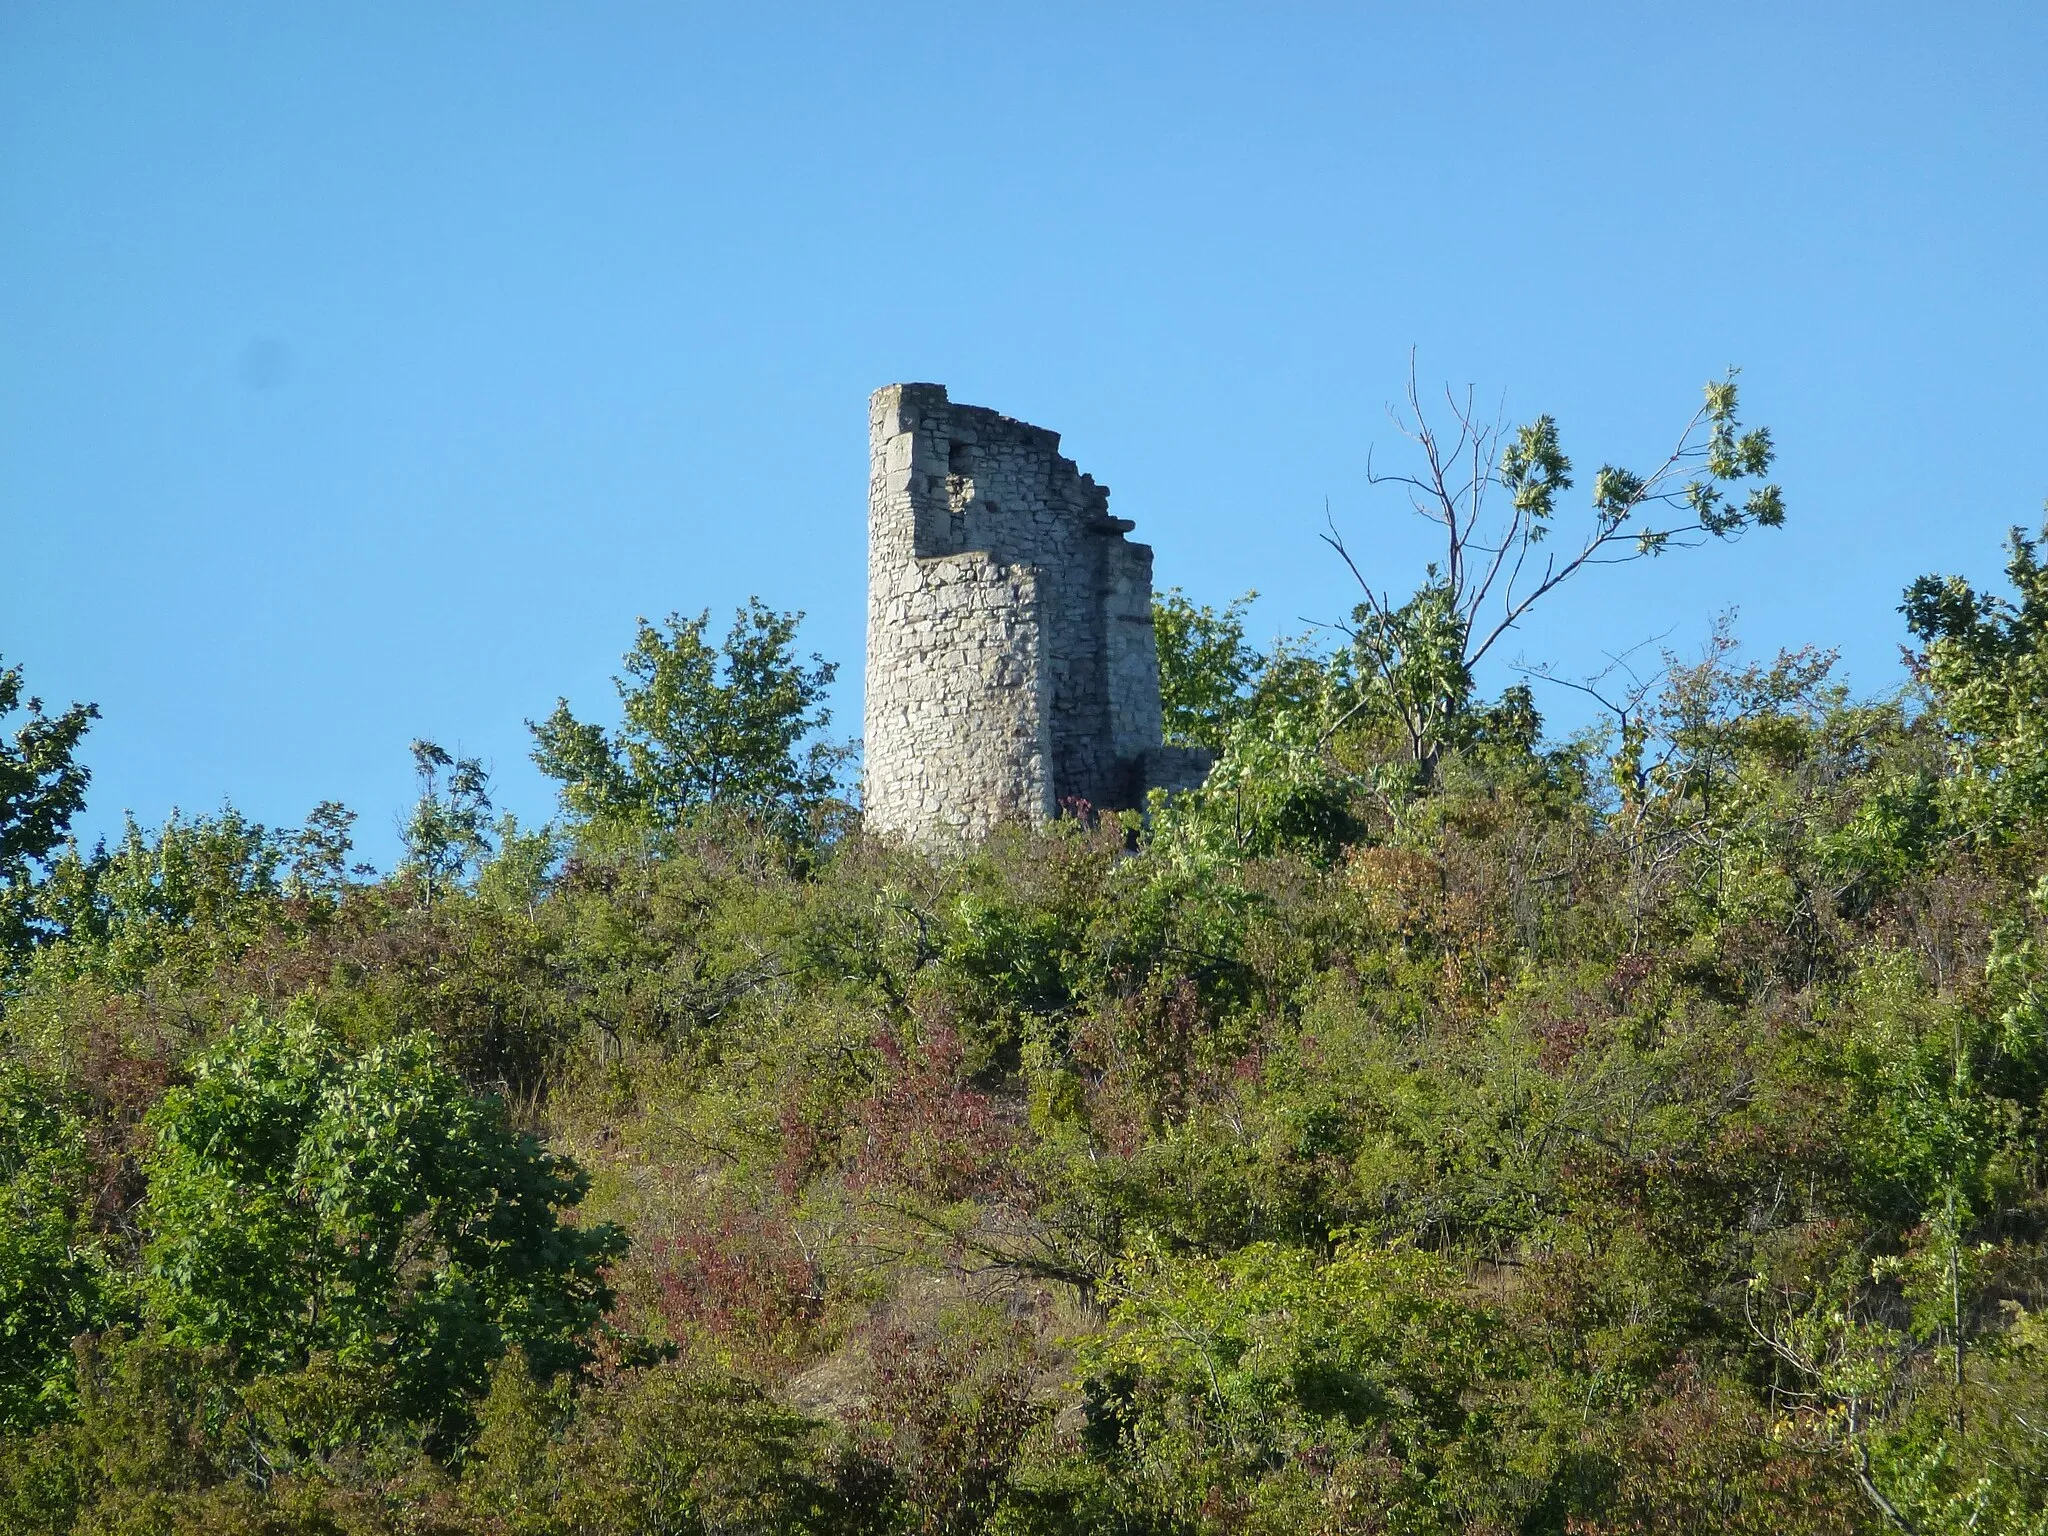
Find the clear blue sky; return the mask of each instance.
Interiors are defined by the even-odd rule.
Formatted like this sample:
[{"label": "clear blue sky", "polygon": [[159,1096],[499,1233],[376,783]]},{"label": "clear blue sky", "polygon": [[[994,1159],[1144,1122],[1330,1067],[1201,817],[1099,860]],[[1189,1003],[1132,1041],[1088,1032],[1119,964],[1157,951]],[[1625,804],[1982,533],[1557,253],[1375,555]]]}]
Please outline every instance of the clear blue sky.
[{"label": "clear blue sky", "polygon": [[1387,586],[1413,585],[1426,532],[1363,475],[1415,346],[1425,381],[1473,382],[1517,419],[1550,410],[1581,466],[1649,461],[1724,365],[1743,367],[1749,415],[1779,434],[1787,531],[1582,582],[1521,636],[1520,653],[1577,669],[1653,633],[1690,646],[1731,605],[1753,647],[1826,642],[1866,691],[1897,681],[1898,589],[1930,568],[1996,574],[2003,529],[2037,521],[2048,478],[2048,9],[2037,5],[617,5],[90,6],[17,2],[0,10],[0,649],[50,701],[97,700],[91,832],[223,802],[285,824],[325,797],[360,808],[366,851],[388,860],[419,734],[486,758],[509,807],[547,813],[523,726],[561,695],[609,719],[609,679],[636,617],[764,598],[806,611],[809,643],[842,663],[841,724],[859,730],[866,393],[911,378],[1053,428],[1157,549],[1159,578],[1212,601],[1256,585],[1266,632],[1348,609],[1346,584],[1316,538],[1327,505]]}]

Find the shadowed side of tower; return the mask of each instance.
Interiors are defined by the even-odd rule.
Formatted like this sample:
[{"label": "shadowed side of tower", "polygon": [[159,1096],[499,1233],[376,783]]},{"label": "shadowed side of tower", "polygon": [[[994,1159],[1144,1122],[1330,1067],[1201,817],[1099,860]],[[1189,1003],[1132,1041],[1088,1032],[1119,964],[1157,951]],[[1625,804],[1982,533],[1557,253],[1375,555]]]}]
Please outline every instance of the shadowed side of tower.
[{"label": "shadowed side of tower", "polygon": [[1207,768],[1203,754],[1162,748],[1158,664],[1151,618],[1151,550],[1124,538],[1134,524],[1108,515],[1108,492],[1058,452],[1058,434],[976,407],[953,404],[939,384],[898,384],[876,391],[870,402],[869,580],[863,802],[869,829],[927,846],[976,840],[1004,821],[1044,823],[1072,800],[1107,810],[1140,806],[1149,786],[1186,787]]}]

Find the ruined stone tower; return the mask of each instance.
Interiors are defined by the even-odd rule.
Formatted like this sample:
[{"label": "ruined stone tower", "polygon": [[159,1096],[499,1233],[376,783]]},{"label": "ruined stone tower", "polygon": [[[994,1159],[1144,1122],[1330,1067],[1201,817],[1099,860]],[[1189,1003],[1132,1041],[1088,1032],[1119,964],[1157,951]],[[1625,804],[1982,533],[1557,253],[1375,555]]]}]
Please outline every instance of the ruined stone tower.
[{"label": "ruined stone tower", "polygon": [[979,838],[1003,821],[1045,822],[1074,800],[1105,810],[1140,806],[1149,786],[1188,787],[1206,769],[1206,754],[1162,747],[1158,664],[1151,618],[1151,549],[1124,539],[1134,524],[1108,515],[1108,492],[1058,452],[1059,435],[982,408],[952,404],[939,384],[899,384],[875,392],[870,414],[869,569],[863,800],[867,826],[927,846]]}]

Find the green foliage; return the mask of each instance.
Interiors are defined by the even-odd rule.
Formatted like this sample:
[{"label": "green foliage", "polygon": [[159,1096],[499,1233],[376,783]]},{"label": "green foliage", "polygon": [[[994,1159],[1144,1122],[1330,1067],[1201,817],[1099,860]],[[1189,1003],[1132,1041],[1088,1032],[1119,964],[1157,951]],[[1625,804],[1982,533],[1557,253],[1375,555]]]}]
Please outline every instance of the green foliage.
[{"label": "green foliage", "polygon": [[1257,1243],[1217,1260],[1136,1259],[1123,1265],[1113,1283],[1109,1330],[1082,1357],[1092,1379],[1090,1438],[1122,1467],[1139,1500],[1170,1528],[1300,1530],[1338,1518],[1351,1528],[1464,1529],[1487,1516],[1485,1421],[1472,1407],[1477,1385],[1501,1370],[1494,1321],[1462,1298],[1458,1272],[1433,1257],[1404,1249],[1350,1244],[1324,1264],[1299,1250]]},{"label": "green foliage", "polygon": [[1450,585],[1433,579],[1397,608],[1369,602],[1357,606],[1351,619],[1360,668],[1368,679],[1360,705],[1398,724],[1406,738],[1407,754],[1428,777],[1444,750],[1456,744],[1469,711],[1473,684],[1468,660],[1469,624]]},{"label": "green foliage", "polygon": [[1902,608],[1909,629],[1925,647],[1917,662],[1954,762],[1943,796],[1951,825],[1973,839],[1996,842],[2037,827],[2048,804],[2048,590],[2048,569],[2040,558],[2038,543],[2015,528],[2009,533],[2007,573],[2014,597],[1979,592],[1961,577],[1921,577],[1908,588]]},{"label": "green foliage", "polygon": [[1352,806],[1353,780],[1329,755],[1328,708],[1275,708],[1254,721],[1240,722],[1227,733],[1223,751],[1199,790],[1169,802],[1162,795],[1152,809],[1153,846],[1182,858],[1208,862],[1295,853],[1326,862],[1358,833]]},{"label": "green foliage", "polygon": [[805,667],[791,650],[801,614],[777,614],[755,599],[739,612],[722,644],[707,642],[708,610],[691,620],[672,614],[660,628],[642,620],[618,685],[624,724],[614,733],[576,719],[563,699],[546,721],[533,726],[536,764],[561,783],[564,806],[579,818],[627,817],[669,826],[705,806],[728,806],[772,822],[801,828],[814,816],[835,787],[846,750],[815,739],[831,722],[823,701],[837,668],[815,656]]},{"label": "green foliage", "polygon": [[500,1367],[482,1411],[482,1429],[464,1474],[464,1491],[473,1507],[497,1519],[512,1536],[635,1536],[648,1531],[789,1533],[844,1528],[823,1521],[829,1497],[819,1480],[821,1458],[815,1424],[768,1401],[753,1383],[684,1368],[661,1366],[630,1372],[591,1396],[580,1419],[566,1424],[557,1403],[538,1389],[516,1356]]},{"label": "green foliage", "polygon": [[431,907],[437,892],[444,893],[462,883],[491,852],[488,814],[491,809],[487,774],[477,758],[456,759],[432,741],[416,740],[410,746],[420,784],[420,795],[402,831],[405,854],[399,873],[419,881],[425,903]]},{"label": "green foliage", "polygon": [[1193,603],[1176,587],[1154,599],[1153,618],[1159,666],[1165,740],[1174,744],[1221,749],[1230,730],[1245,715],[1249,692],[1269,661],[1245,641],[1244,613],[1258,594],[1249,591],[1220,610]]},{"label": "green foliage", "polygon": [[78,1412],[74,1420],[45,1426],[37,1434],[10,1442],[0,1463],[0,1509],[10,1530],[59,1534],[79,1527],[115,1530],[173,1529],[180,1508],[202,1503],[226,1478],[221,1434],[234,1416],[230,1400],[200,1354],[168,1344],[155,1332],[134,1339],[119,1333],[81,1343],[77,1362]]},{"label": "green foliage", "polygon": [[[58,715],[47,714],[40,699],[26,698],[26,717],[13,725],[11,740],[0,735],[0,969],[24,953],[37,933],[30,911],[30,882],[36,866],[45,863],[64,841],[72,818],[82,807],[91,772],[75,756],[80,742],[98,712],[94,705],[75,705]],[[20,666],[0,667],[0,725],[10,721],[23,710],[25,679]]]},{"label": "green foliage", "polygon": [[110,851],[103,845],[84,855],[74,846],[59,857],[35,895],[35,913],[47,935],[59,940],[45,962],[53,971],[90,974],[129,987],[157,967],[172,966],[187,973],[220,959],[254,938],[272,916],[285,850],[272,832],[229,807],[217,816],[186,819],[176,812],[152,835],[129,818],[120,842]]},{"label": "green foliage", "polygon": [[1220,611],[1195,605],[1175,589],[1154,602],[1168,740],[1212,749],[1217,759],[1200,790],[1151,807],[1154,846],[1184,859],[1237,859],[1291,852],[1326,860],[1359,830],[1351,802],[1359,784],[1332,752],[1334,738],[1359,715],[1354,651],[1325,654],[1303,640],[1283,641],[1268,655],[1246,646],[1242,613],[1256,594],[1247,594]]},{"label": "green foliage", "polygon": [[440,1427],[456,1424],[505,1346],[518,1345],[543,1375],[574,1365],[609,1300],[602,1268],[623,1246],[613,1228],[571,1228],[560,1217],[582,1199],[587,1182],[578,1168],[509,1128],[500,1105],[471,1095],[438,1061],[430,1038],[414,1033],[354,1052],[300,1007],[274,1019],[253,1012],[193,1065],[191,1084],[171,1090],[154,1113],[146,1258],[150,1308],[174,1341],[229,1348],[244,1375],[293,1371],[325,1352],[346,1372],[388,1381],[387,1408],[402,1420]]},{"label": "green foliage", "polygon": [[88,1165],[83,1127],[53,1089],[17,1062],[0,1063],[0,1430],[20,1431],[66,1411],[73,1402],[72,1340],[105,1321],[111,1277],[86,1221]]},{"label": "green foliage", "polygon": [[497,853],[478,871],[477,892],[485,901],[533,915],[548,889],[563,849],[563,840],[551,823],[531,832],[522,829],[512,812],[501,817],[495,830]]},{"label": "green foliage", "polygon": [[[1545,1534],[2043,1530],[2048,1514],[2042,1289],[2048,1285],[2048,839],[2028,795],[2036,650],[2028,603],[1922,584],[1919,691],[1857,702],[1817,649],[1746,660],[1724,625],[1701,654],[1582,683],[1607,719],[1568,742],[1547,741],[1528,687],[1480,695],[1450,569],[1408,602],[1369,607],[1342,644],[1245,647],[1243,611],[1164,599],[1159,634],[1178,735],[1220,754],[1202,790],[1160,801],[1142,828],[1065,821],[934,859],[841,830],[791,851],[820,784],[694,776],[681,724],[740,682],[697,627],[652,631],[647,708],[594,743],[566,831],[484,821],[485,788],[432,761],[417,869],[379,881],[349,861],[347,812],[328,805],[281,834],[225,813],[50,857],[30,883],[42,939],[0,996],[0,1301],[0,1528],[35,1532],[932,1533],[1511,1531]],[[1769,457],[1717,394],[1676,471],[1599,477],[1600,518],[1634,497],[1714,538],[1777,515],[1711,490]],[[1547,561],[1573,473],[1550,422],[1501,443],[1499,481]],[[765,732],[726,758],[802,768],[802,737]]]},{"label": "green foliage", "polygon": [[[92,705],[75,705],[58,715],[47,715],[40,698],[26,698],[26,718],[13,726],[11,741],[0,740],[0,875],[17,880],[31,864],[46,859],[64,840],[72,816],[82,807],[90,772],[76,757],[77,746],[99,711]],[[20,666],[0,667],[0,721],[7,721],[23,709],[25,680]]]},{"label": "green foliage", "polygon": [[308,813],[304,826],[282,839],[289,860],[285,888],[293,896],[339,902],[352,879],[374,873],[367,864],[350,864],[348,857],[354,846],[350,830],[358,815],[337,801],[322,801]]}]

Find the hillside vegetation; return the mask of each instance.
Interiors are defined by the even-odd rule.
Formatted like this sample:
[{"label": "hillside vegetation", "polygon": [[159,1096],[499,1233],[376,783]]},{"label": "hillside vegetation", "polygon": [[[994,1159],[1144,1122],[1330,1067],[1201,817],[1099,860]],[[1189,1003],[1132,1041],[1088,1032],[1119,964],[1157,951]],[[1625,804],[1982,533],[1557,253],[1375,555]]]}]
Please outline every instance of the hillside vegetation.
[{"label": "hillside vegetation", "polygon": [[[1208,787],[1138,816],[1071,815],[936,859],[863,838],[821,706],[832,669],[797,657],[795,619],[755,604],[720,642],[700,618],[640,627],[613,730],[559,708],[536,728],[538,759],[563,785],[563,820],[540,830],[494,819],[484,772],[424,741],[404,866],[382,878],[351,864],[348,812],[331,804],[284,832],[223,812],[72,846],[90,716],[28,708],[19,671],[0,673],[0,868],[7,882],[0,1167],[0,1529],[28,1533],[1453,1532],[2048,1532],[2048,572],[2016,533],[2006,596],[1931,577],[1905,595],[1913,675],[1896,696],[1852,699],[1816,650],[1748,661],[1725,630],[1704,653],[1595,683],[1608,723],[1567,741],[1546,737],[1530,686],[1472,694],[1472,618],[1448,584],[1362,609],[1343,645],[1251,651],[1240,618],[1168,595],[1158,610],[1171,734],[1222,752]],[[1523,438],[1517,509],[1570,482],[1542,434]]]}]

